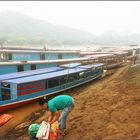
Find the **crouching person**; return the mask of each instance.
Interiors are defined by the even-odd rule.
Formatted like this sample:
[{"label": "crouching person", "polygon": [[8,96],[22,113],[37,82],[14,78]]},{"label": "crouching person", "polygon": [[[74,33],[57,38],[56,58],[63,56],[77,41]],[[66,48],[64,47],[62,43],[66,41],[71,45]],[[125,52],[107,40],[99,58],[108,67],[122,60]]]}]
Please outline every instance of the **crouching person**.
[{"label": "crouching person", "polygon": [[64,135],[66,128],[66,123],[67,117],[70,112],[74,106],[74,100],[71,96],[65,95],[61,95],[57,96],[49,100],[50,99],[45,98],[41,99],[39,103],[41,104],[44,109],[47,109],[48,121],[48,123],[52,124],[56,121],[58,121],[60,132],[61,132],[63,136]]}]

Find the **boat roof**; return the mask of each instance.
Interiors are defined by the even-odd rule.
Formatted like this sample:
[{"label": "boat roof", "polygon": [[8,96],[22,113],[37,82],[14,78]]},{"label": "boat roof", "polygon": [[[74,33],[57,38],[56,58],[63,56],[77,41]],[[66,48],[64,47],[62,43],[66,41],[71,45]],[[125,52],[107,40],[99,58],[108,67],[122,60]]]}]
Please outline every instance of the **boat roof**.
[{"label": "boat roof", "polygon": [[124,55],[124,54],[128,54],[128,52],[124,52],[121,51],[117,52],[113,52],[113,54]]},{"label": "boat roof", "polygon": [[73,68],[78,66],[82,64],[80,63],[70,63],[68,64],[60,65],[60,67],[69,68]]},{"label": "boat roof", "polygon": [[45,68],[41,69],[31,70],[22,72],[18,72],[9,74],[4,74],[0,76],[0,81],[8,79],[11,79],[23,77],[35,75],[46,73],[52,72],[55,71],[63,70],[63,68],[57,67],[48,67],[50,68]]},{"label": "boat roof", "polygon": [[95,58],[93,59],[102,58],[113,57],[115,55],[113,54],[99,54],[95,55],[88,55],[83,57],[90,58]]},{"label": "boat roof", "polygon": [[99,52],[95,51],[97,52],[93,51],[88,52],[90,51],[84,51],[79,53],[82,55],[86,55],[99,54],[108,54],[110,52]]},{"label": "boat roof", "polygon": [[96,55],[84,57],[77,58],[65,59],[50,60],[45,60],[31,61],[17,61],[9,62],[11,61],[7,62],[0,62],[0,66],[6,65],[10,66],[8,65],[15,65],[30,64],[45,64],[43,63],[51,64],[56,63],[54,64],[59,63],[63,63],[76,62],[87,61],[91,60],[95,60],[99,58],[107,58],[111,56],[116,56],[112,54],[108,54],[108,55],[103,56],[105,55]]},{"label": "boat roof", "polygon": [[92,64],[81,66],[78,67],[83,68],[87,68],[87,69],[101,67],[99,66],[104,66],[104,64],[102,63],[95,63],[97,64]]},{"label": "boat roof", "polygon": [[119,55],[123,54],[121,55],[126,54],[129,52],[121,51],[122,50],[118,51],[114,51],[110,52],[106,51],[102,52],[82,52],[79,54],[87,56],[94,56],[92,57],[97,56],[107,56],[111,55],[112,57],[112,54],[121,54]]},{"label": "boat roof", "polygon": [[72,51],[62,50],[54,50],[56,51],[51,50],[47,50],[43,51],[44,50],[40,51],[42,50],[19,50],[21,49],[16,50],[12,50],[8,49],[10,50],[4,49],[2,50],[0,50],[0,52],[14,53],[72,53],[76,54],[74,53],[79,54],[79,51],[74,51],[70,50]]},{"label": "boat roof", "polygon": [[[68,59],[64,59],[50,60],[45,60],[31,61],[20,61],[6,62],[0,62],[0,66],[3,65],[13,65],[28,64],[41,64],[45,63],[50,64],[55,63],[59,63],[68,62],[66,63],[73,62],[86,61],[90,59],[88,58],[80,57],[82,58],[76,58]],[[91,60],[95,58],[90,58]]]},{"label": "boat roof", "polygon": [[44,74],[36,75],[25,77],[14,79],[6,80],[2,82],[6,82],[11,83],[19,84],[32,82],[42,80],[49,79],[57,77],[62,76],[69,74],[71,74],[79,72],[85,71],[88,69],[82,68],[77,67],[75,68],[70,69],[59,71],[57,71],[49,73]]}]

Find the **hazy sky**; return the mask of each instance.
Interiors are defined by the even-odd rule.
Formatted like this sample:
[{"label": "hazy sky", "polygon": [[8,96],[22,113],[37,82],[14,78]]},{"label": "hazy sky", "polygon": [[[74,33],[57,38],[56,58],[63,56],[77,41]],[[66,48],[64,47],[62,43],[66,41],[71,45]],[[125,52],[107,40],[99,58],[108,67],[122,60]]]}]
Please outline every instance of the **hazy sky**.
[{"label": "hazy sky", "polygon": [[19,12],[33,17],[46,20],[51,23],[58,25],[63,25],[83,30],[91,32],[97,35],[101,34],[106,31],[109,30],[114,30],[120,32],[125,31],[137,33],[140,33],[140,1],[18,1],[0,1],[0,11],[11,10]]}]

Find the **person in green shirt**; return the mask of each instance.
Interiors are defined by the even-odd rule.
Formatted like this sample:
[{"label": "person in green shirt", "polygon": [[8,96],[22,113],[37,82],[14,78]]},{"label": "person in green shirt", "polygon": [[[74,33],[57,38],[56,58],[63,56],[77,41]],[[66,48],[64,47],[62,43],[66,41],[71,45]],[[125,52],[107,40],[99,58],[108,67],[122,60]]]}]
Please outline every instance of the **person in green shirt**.
[{"label": "person in green shirt", "polygon": [[56,121],[58,121],[60,131],[63,133],[65,131],[66,127],[66,120],[68,115],[74,106],[74,100],[71,96],[65,95],[59,95],[55,97],[49,100],[50,99],[44,98],[39,101],[40,106],[41,104],[43,108],[49,110],[47,111],[48,119],[48,123],[52,124]]}]

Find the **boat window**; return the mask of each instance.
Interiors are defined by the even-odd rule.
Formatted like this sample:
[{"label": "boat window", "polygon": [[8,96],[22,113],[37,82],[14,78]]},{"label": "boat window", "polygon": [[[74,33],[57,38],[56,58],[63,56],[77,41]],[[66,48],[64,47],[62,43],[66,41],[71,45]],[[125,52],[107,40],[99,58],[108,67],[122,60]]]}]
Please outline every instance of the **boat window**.
[{"label": "boat window", "polygon": [[62,54],[58,54],[58,59],[62,59]]},{"label": "boat window", "polygon": [[56,79],[52,79],[48,80],[48,88],[52,88],[58,86],[59,86],[59,80],[55,78]]},{"label": "boat window", "polygon": [[2,88],[1,93],[2,91],[2,100],[10,100],[11,98],[10,93],[10,89],[8,89]]},{"label": "boat window", "polygon": [[71,74],[70,76],[69,74],[68,81],[71,82],[72,82],[78,79],[77,74]]},{"label": "boat window", "polygon": [[12,60],[12,55],[13,54],[9,53],[9,60]]},{"label": "boat window", "polygon": [[48,80],[45,80],[45,89],[48,89]]},{"label": "boat window", "polygon": [[90,71],[86,71],[84,76],[87,77],[92,75],[94,73]]},{"label": "boat window", "polygon": [[23,65],[18,65],[17,67],[17,71],[20,72],[24,71]]},{"label": "boat window", "polygon": [[62,76],[64,77],[60,77],[60,85],[62,85],[68,83],[68,77],[66,76]]},{"label": "boat window", "polygon": [[44,54],[40,54],[40,58],[41,60],[45,60],[45,54],[43,53]]},{"label": "boat window", "polygon": [[31,70],[36,70],[36,64],[31,64]]}]

